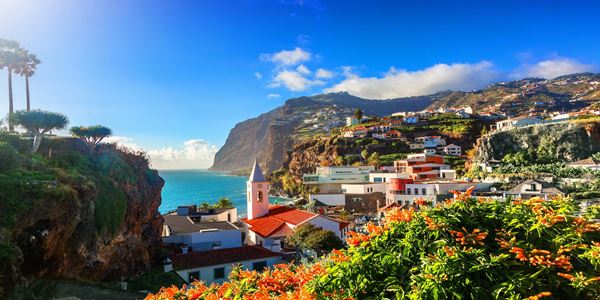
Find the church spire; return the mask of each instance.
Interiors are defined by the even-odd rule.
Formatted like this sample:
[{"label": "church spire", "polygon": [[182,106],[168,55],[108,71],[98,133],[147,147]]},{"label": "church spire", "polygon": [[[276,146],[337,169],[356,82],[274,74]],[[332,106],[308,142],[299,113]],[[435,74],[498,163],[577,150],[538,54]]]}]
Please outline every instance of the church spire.
[{"label": "church spire", "polygon": [[262,171],[257,161],[258,160],[255,160],[253,168],[251,174],[249,178],[249,182],[265,182],[267,181],[264,176]]}]

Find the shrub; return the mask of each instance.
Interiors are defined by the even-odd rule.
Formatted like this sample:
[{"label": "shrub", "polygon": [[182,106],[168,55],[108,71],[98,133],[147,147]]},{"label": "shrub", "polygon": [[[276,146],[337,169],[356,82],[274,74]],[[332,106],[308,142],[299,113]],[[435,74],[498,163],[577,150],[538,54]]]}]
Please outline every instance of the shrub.
[{"label": "shrub", "polygon": [[280,266],[263,274],[245,271],[234,273],[226,284],[207,287],[197,283],[185,291],[174,288],[164,289],[157,295],[149,295],[146,299],[203,299],[208,298],[315,299],[381,299],[385,298],[412,299],[466,298],[475,299],[521,299],[529,297],[533,299],[550,296],[560,299],[594,299],[600,292],[600,224],[575,215],[577,207],[573,201],[561,198],[549,202],[535,197],[531,200],[501,202],[471,198],[469,193],[457,194],[455,200],[430,208],[423,201],[420,212],[396,209],[387,211],[383,226],[367,225],[368,234],[349,233],[347,250],[335,250],[325,259],[311,266]]},{"label": "shrub", "polygon": [[19,154],[15,148],[8,143],[0,142],[0,172],[6,173],[16,170],[20,165],[20,158]]},{"label": "shrub", "polygon": [[108,181],[98,183],[98,194],[95,201],[95,222],[97,231],[103,233],[115,233],[123,223],[127,207],[127,201],[126,196],[123,191]]}]

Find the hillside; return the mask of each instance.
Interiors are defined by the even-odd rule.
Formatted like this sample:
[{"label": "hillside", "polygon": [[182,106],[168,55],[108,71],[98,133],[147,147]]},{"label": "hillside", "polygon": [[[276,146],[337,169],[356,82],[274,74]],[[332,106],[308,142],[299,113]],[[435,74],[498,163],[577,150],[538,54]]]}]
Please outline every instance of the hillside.
[{"label": "hillside", "polygon": [[600,101],[600,74],[585,73],[559,77],[551,80],[535,79],[526,79],[509,82],[503,82],[491,85],[481,90],[469,92],[447,91],[425,96],[383,100],[371,100],[359,98],[346,93],[334,93],[290,99],[283,105],[255,118],[238,123],[231,131],[224,146],[217,153],[211,170],[228,171],[237,171],[249,169],[253,160],[257,158],[267,173],[282,167],[295,143],[320,134],[325,134],[338,127],[344,125],[345,117],[351,115],[356,108],[361,108],[365,115],[382,116],[397,112],[454,107],[459,108],[470,106],[478,113],[489,112],[517,115],[531,111],[556,110],[569,110],[596,104]]},{"label": "hillside", "polygon": [[260,162],[266,172],[271,172],[280,168],[287,157],[287,153],[292,147],[295,142],[314,135],[327,133],[331,130],[345,124],[345,118],[353,113],[356,108],[361,108],[366,115],[382,116],[401,111],[421,110],[448,93],[440,93],[428,96],[376,101],[359,98],[346,93],[332,93],[316,96],[295,98],[287,100],[284,105],[257,117],[237,124],[231,131],[224,146],[217,153],[211,170],[224,171],[234,171],[248,169],[256,157]]},{"label": "hillside", "polygon": [[160,236],[163,222],[158,210],[161,200],[161,192],[164,182],[155,170],[150,169],[145,155],[103,144],[99,149],[90,151],[82,141],[72,138],[49,138],[44,140],[37,154],[31,155],[29,151],[31,140],[15,135],[0,132],[0,220],[0,297],[17,284],[22,284],[36,278],[90,280],[116,280],[148,270],[160,254]]},{"label": "hillside", "polygon": [[563,76],[549,80],[530,78],[508,82],[497,83],[480,90],[468,92],[454,92],[432,104],[429,108],[434,109],[449,107],[462,107],[471,106],[475,111],[484,112],[502,112],[512,115],[524,114],[529,111],[549,109],[554,110],[568,110],[585,106],[600,101],[600,74],[584,73]]}]

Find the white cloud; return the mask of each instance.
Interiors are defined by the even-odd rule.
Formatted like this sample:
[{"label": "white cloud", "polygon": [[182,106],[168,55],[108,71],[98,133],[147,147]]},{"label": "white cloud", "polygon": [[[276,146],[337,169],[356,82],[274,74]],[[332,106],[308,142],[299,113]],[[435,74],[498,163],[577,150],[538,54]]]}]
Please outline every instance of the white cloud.
[{"label": "white cloud", "polygon": [[263,60],[270,61],[280,66],[294,66],[300,63],[311,60],[311,53],[308,52],[298,47],[294,48],[296,49],[290,50],[283,50],[279,52],[270,54],[261,54],[260,58]]},{"label": "white cloud", "polygon": [[590,64],[585,64],[573,59],[561,57],[545,60],[544,60],[531,65],[523,65],[509,76],[514,79],[519,79],[527,77],[536,77],[540,78],[551,79],[556,77],[575,73],[590,72],[598,70],[597,66]]},{"label": "white cloud", "polygon": [[261,73],[257,72],[255,72],[254,75],[257,79],[262,79],[262,77],[263,77]]},{"label": "white cloud", "polygon": [[149,157],[152,167],[158,169],[202,169],[210,167],[214,161],[214,157],[219,148],[201,139],[193,139],[185,141],[180,147],[165,147],[157,149],[143,149],[133,142],[132,138],[115,136],[106,139],[105,142],[109,143],[113,143],[139,151],[145,151]]},{"label": "white cloud", "polygon": [[271,93],[273,94],[268,94],[266,97],[270,99],[276,99],[281,98],[281,95],[276,93]]},{"label": "white cloud", "polygon": [[357,96],[369,99],[386,99],[430,94],[444,90],[470,90],[480,88],[497,80],[500,74],[495,70],[492,63],[487,61],[483,61],[473,64],[464,63],[444,64],[437,64],[422,70],[413,71],[399,70],[392,68],[383,77],[361,77],[355,73],[353,68],[346,66],[342,67],[342,72],[346,75],[346,79],[330,88],[325,89],[325,92],[333,92],[346,91]]},{"label": "white cloud", "polygon": [[308,75],[312,73],[311,72],[305,65],[302,64],[300,65],[296,68],[296,71],[304,75]]},{"label": "white cloud", "polygon": [[272,87],[284,86],[289,90],[298,92],[303,91],[313,86],[322,85],[326,83],[320,80],[312,80],[308,78],[303,76],[304,75],[297,71],[285,70],[282,71],[278,72],[274,78],[274,82],[272,83]]},{"label": "white cloud", "polygon": [[332,78],[334,74],[333,73],[333,72],[326,69],[320,68],[315,72],[315,76],[316,78],[327,79]]}]

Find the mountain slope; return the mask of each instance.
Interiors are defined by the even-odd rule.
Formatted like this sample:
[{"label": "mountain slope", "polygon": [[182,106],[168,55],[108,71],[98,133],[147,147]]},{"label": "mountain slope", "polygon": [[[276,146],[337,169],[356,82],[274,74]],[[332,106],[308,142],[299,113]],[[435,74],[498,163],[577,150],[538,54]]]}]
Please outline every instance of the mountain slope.
[{"label": "mountain slope", "polygon": [[556,110],[569,110],[583,107],[600,102],[600,74],[585,73],[563,76],[550,80],[532,78],[494,84],[480,90],[468,92],[456,91],[446,91],[430,95],[386,100],[369,100],[354,96],[344,92],[302,97],[287,100],[285,104],[255,118],[238,123],[231,131],[225,144],[217,153],[211,170],[228,171],[247,171],[256,157],[268,173],[281,168],[294,143],[321,133],[327,133],[332,129],[343,125],[346,117],[352,115],[356,108],[361,108],[365,115],[383,116],[402,111],[416,111],[425,109],[458,108],[470,106],[477,112],[505,113],[509,115],[520,115],[531,111]]},{"label": "mountain slope", "polygon": [[361,108],[364,114],[381,116],[400,111],[422,110],[449,93],[445,92],[426,96],[374,101],[360,98],[346,93],[334,93],[290,99],[283,105],[257,117],[238,123],[231,131],[224,146],[217,153],[211,170],[226,171],[248,170],[256,157],[267,172],[271,172],[281,167],[293,145],[295,141],[321,133],[326,133],[330,130],[344,124],[346,117],[352,115],[356,108]]}]

